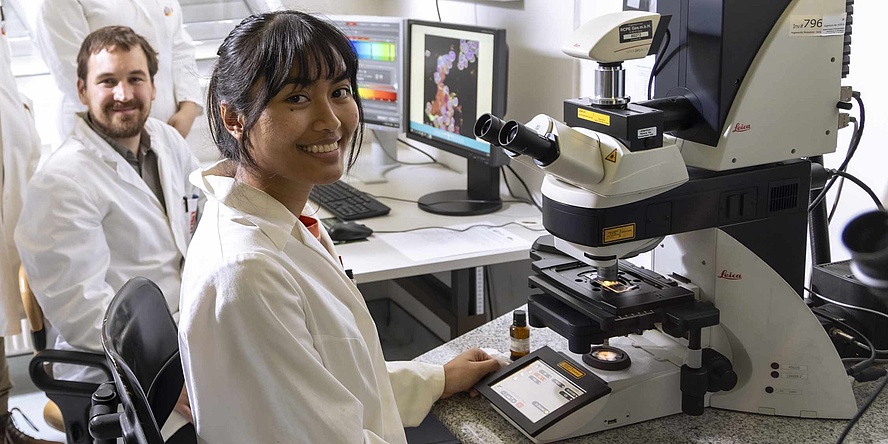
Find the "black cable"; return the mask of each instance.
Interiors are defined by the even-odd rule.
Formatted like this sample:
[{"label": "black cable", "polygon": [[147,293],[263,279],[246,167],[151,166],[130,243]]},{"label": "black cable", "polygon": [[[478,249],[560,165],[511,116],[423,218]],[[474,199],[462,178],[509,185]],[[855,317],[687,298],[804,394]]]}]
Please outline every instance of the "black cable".
[{"label": "black cable", "polygon": [[537,203],[531,199],[523,199],[515,195],[514,191],[512,189],[507,177],[505,173],[505,166],[499,168],[502,173],[503,180],[506,186],[510,196],[520,201],[530,205],[534,205]]},{"label": "black cable", "polygon": [[837,209],[843,191],[845,180],[844,176],[839,178],[838,185],[834,201],[827,218],[827,224],[831,223]]},{"label": "black cable", "polygon": [[883,211],[885,210],[880,200],[870,187],[866,185],[863,181],[848,173],[843,171],[838,170],[834,170],[829,172],[835,176],[839,176],[847,179],[851,181],[857,185],[865,191],[870,197],[874,202],[879,210]]},{"label": "black cable", "polygon": [[[841,197],[843,189],[844,182],[844,178],[841,178],[839,182],[838,188],[836,194],[833,205],[830,211],[827,219],[827,223],[831,222],[834,215],[837,209],[839,201]],[[851,150],[854,145],[855,140],[859,135],[859,126],[856,118],[852,117],[851,116],[850,120],[854,127],[854,131],[850,140],[848,149],[846,153],[846,157]]]},{"label": "black cable", "polygon": [[513,191],[508,181],[507,176],[505,173],[505,167],[500,167],[500,169],[503,175],[503,179],[508,191],[510,196],[514,198],[518,198]]},{"label": "black cable", "polygon": [[427,165],[436,164],[438,160],[436,160],[427,153],[410,144],[408,144],[399,139],[397,141],[403,143],[409,147],[419,151],[429,157],[433,161],[429,162],[405,162],[398,159],[390,154],[387,150],[383,148],[382,151],[384,155],[393,161],[400,165]]},{"label": "black cable", "polygon": [[500,225],[491,225],[481,224],[473,225],[460,229],[441,226],[434,226],[418,227],[404,230],[390,231],[374,231],[375,234],[391,234],[404,233],[428,229],[441,229],[456,232],[465,232],[477,227],[496,228],[500,228],[511,225],[517,225],[532,231],[538,232],[539,231],[545,231],[545,228],[541,229],[533,229],[517,222],[508,222]]},{"label": "black cable", "polygon": [[437,15],[438,17],[439,22],[442,22],[441,13],[440,11],[439,0],[436,0],[435,4],[436,4]]},{"label": "black cable", "polygon": [[847,424],[845,428],[837,440],[835,444],[842,444],[850,431],[872,404],[877,397],[884,389],[888,383],[888,377],[886,376],[878,387],[871,395],[857,413]]},{"label": "black cable", "polygon": [[[852,142],[850,147],[843,162],[837,170],[846,171],[849,163],[856,151],[862,138],[865,126],[865,107],[859,92],[853,91],[852,96],[858,104],[859,116],[859,124],[857,136],[852,138]],[[808,205],[808,212],[810,212],[820,204],[833,184],[838,179],[835,175],[826,183],[821,191],[813,201]]]},{"label": "black cable", "polygon": [[405,163],[408,165],[419,165],[436,164],[439,162],[435,158],[428,153],[412,144],[398,138],[398,142],[402,143],[407,146],[419,152],[427,157],[431,159],[431,162],[423,163]]},{"label": "black cable", "polygon": [[669,45],[671,41],[671,33],[667,27],[665,36],[664,43],[658,52],[655,59],[654,65],[652,66],[651,73],[649,77],[647,93],[647,99],[651,100],[652,96],[652,92],[653,82],[658,72],[661,59],[665,56],[665,52]]},{"label": "black cable", "polygon": [[[520,177],[510,165],[505,165],[519,181],[524,188],[532,204],[538,209],[542,211],[541,205],[537,203],[533,196],[533,195],[525,181]],[[507,189],[508,187],[508,181],[507,183]],[[504,177],[505,179],[505,174]]]}]

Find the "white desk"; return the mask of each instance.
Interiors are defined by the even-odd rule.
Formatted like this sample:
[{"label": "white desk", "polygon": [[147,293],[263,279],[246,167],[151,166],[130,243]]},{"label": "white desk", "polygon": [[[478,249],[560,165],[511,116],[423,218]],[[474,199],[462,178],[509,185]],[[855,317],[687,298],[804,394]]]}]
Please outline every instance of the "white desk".
[{"label": "white desk", "polygon": [[[503,249],[451,256],[415,262],[375,235],[364,241],[336,245],[345,267],[352,269],[358,284],[389,280],[395,280],[451,326],[451,334],[455,337],[485,322],[486,318],[472,318],[472,311],[474,295],[475,267],[525,260],[529,258],[530,247],[537,238],[545,233],[542,229],[540,212],[534,207],[526,203],[504,202],[502,210],[487,215],[460,217],[435,215],[420,210],[416,204],[382,198],[378,199],[392,209],[389,215],[359,221],[376,231],[400,231],[420,227],[435,227],[482,223],[503,224],[509,222],[522,222],[527,226],[511,225],[503,227],[522,241]],[[378,184],[365,184],[350,175],[342,179],[359,189],[375,196],[387,196],[415,200],[427,193],[448,189],[465,189],[466,175],[438,165],[402,165],[386,173],[387,182]],[[445,289],[441,286],[428,287],[430,282],[411,278],[447,271],[453,272],[450,299],[434,301],[427,293],[441,293]],[[410,162],[423,162],[429,159],[401,144],[398,160]],[[331,216],[324,210],[320,210],[317,215],[322,218]],[[503,201],[515,200],[506,194],[502,194]],[[446,244],[438,247],[446,250]]]}]

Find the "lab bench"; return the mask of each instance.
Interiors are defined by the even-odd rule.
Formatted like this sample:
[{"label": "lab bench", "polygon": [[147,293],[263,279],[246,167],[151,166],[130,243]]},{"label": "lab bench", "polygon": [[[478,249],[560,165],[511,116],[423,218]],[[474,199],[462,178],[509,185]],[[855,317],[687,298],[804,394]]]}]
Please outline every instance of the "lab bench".
[{"label": "lab bench", "polygon": [[[611,444],[634,443],[834,443],[846,425],[846,420],[809,419],[771,416],[706,408],[704,415],[696,417],[680,414],[561,441],[565,443],[606,443]],[[493,409],[483,396],[472,398],[463,393],[437,402],[432,411],[449,430],[464,444],[487,444],[531,442]],[[507,352],[509,347],[509,326],[512,320],[511,312],[417,357],[416,361],[443,364],[462,352],[473,347],[488,347]],[[888,423],[885,419],[888,408],[888,395],[882,394],[854,427],[845,442],[850,443],[888,443]],[[557,351],[567,351],[567,340],[548,328],[531,328],[531,350],[547,345]],[[881,382],[855,383],[853,389],[859,407],[881,383]]]}]

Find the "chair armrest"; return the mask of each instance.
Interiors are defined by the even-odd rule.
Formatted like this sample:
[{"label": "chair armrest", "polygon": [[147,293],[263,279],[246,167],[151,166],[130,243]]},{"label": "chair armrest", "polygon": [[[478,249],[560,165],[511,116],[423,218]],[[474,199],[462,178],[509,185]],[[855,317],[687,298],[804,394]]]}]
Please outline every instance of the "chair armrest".
[{"label": "chair armrest", "polygon": [[93,394],[91,400],[91,407],[89,415],[88,429],[89,433],[94,439],[94,444],[116,444],[116,438],[124,437],[123,431],[121,425],[121,413],[117,413],[119,401],[116,392],[116,386],[112,383],[102,383]]},{"label": "chair armrest", "polygon": [[73,381],[58,380],[50,376],[45,369],[45,364],[60,363],[79,365],[97,368],[102,371],[109,381],[113,379],[109,370],[106,358],[104,354],[84,352],[69,350],[59,350],[51,349],[37,352],[30,361],[29,368],[29,374],[36,387],[47,393],[56,393],[81,394],[88,397],[98,388],[99,384]]}]

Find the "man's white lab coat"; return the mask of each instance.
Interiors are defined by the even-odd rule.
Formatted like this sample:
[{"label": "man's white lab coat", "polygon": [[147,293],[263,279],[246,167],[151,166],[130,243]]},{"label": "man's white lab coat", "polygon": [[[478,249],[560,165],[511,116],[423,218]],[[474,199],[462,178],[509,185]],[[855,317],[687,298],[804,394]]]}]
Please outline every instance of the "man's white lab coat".
[{"label": "man's white lab coat", "polygon": [[24,98],[19,95],[11,69],[11,57],[6,33],[0,33],[0,94],[0,155],[2,159],[0,166],[0,235],[3,243],[0,247],[0,315],[0,336],[20,334],[23,311],[18,285],[19,257],[14,245],[13,234],[22,206],[22,197],[28,180],[33,173],[40,155],[40,144],[30,108],[25,106]]},{"label": "man's white lab coat", "polygon": [[[131,277],[142,276],[155,282],[162,290],[172,312],[177,314],[181,279],[181,264],[191,235],[192,213],[186,211],[185,200],[197,196],[200,191],[187,182],[188,174],[198,166],[180,135],[171,126],[150,117],[144,126],[151,139],[151,148],[156,154],[166,208],[166,215],[160,202],[135,169],[79,116],[73,132],[37,171],[28,186],[22,213],[15,234],[15,240],[33,291],[49,322],[58,335],[54,348],[86,350],[101,353],[101,325],[105,310],[116,291]],[[97,372],[75,367],[55,365],[56,378],[98,382],[101,378]]]},{"label": "man's white lab coat", "polygon": [[320,242],[278,201],[261,191],[236,181],[225,173],[227,161],[192,174],[192,183],[199,184],[208,197],[205,214],[191,245],[183,277],[180,328],[180,348],[188,391],[200,443],[405,443],[404,426],[417,426],[444,390],[443,366],[413,362],[385,362],[376,329],[360,291],[345,274],[327,233],[322,228]]},{"label": "man's white lab coat", "polygon": [[200,106],[204,101],[195,64],[193,42],[183,27],[182,9],[177,0],[43,0],[34,21],[36,42],[59,90],[63,93],[59,117],[60,134],[63,139],[73,126],[75,113],[86,109],[78,99],[77,91],[76,58],[83,41],[88,34],[102,27],[114,25],[128,26],[145,38],[158,53],[159,70],[154,80],[158,95],[152,105],[151,116],[166,122],[177,111],[179,102],[192,101]]}]

